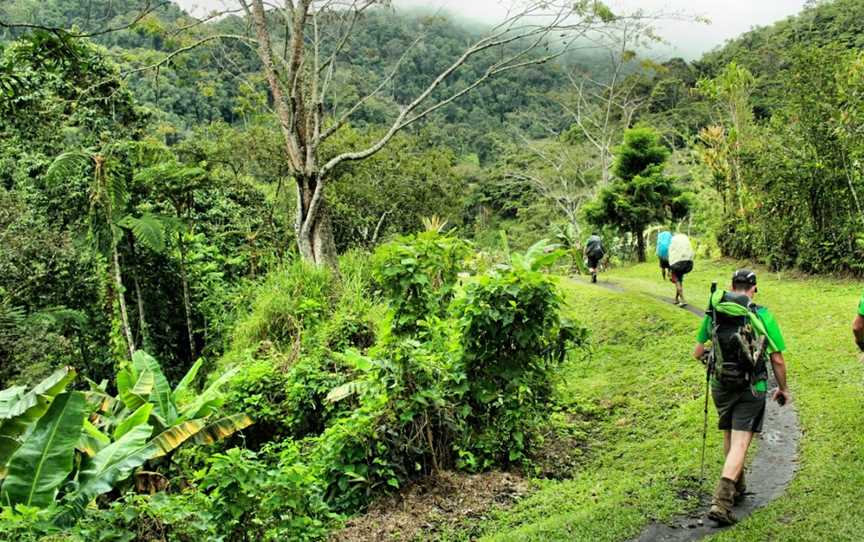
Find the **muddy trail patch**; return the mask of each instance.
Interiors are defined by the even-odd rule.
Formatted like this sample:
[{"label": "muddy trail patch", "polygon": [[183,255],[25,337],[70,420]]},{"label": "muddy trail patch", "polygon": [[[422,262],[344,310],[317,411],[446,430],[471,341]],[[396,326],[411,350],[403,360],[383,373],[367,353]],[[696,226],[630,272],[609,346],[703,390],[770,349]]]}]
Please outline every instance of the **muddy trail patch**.
[{"label": "muddy trail patch", "polygon": [[[766,417],[763,432],[758,437],[758,450],[746,473],[748,489],[744,501],[735,507],[735,514],[740,521],[782,495],[794,476],[797,468],[797,453],[800,436],[800,430],[797,413],[792,406],[781,407],[774,401],[768,400],[766,410]],[[699,540],[720,531],[705,515],[710,504],[706,498],[700,509],[687,516],[677,517],[665,523],[657,523],[649,525],[636,540],[640,542],[679,542]]]},{"label": "muddy trail patch", "polygon": [[510,505],[530,492],[529,482],[518,474],[496,471],[473,475],[444,471],[421,480],[397,494],[378,501],[364,514],[348,521],[345,528],[330,537],[330,542],[348,542],[406,540],[437,540],[441,533],[463,527],[472,520],[480,520],[494,508]]}]

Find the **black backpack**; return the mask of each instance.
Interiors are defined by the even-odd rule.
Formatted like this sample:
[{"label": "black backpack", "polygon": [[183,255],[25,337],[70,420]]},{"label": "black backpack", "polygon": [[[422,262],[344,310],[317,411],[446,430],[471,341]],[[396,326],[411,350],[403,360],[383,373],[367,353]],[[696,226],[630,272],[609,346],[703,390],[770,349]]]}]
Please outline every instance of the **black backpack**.
[{"label": "black backpack", "polygon": [[591,258],[600,260],[605,254],[603,249],[602,242],[600,238],[596,236],[589,237],[587,244],[587,255]]},{"label": "black backpack", "polygon": [[[747,314],[733,315],[714,309],[711,314],[716,316],[712,332],[713,336],[715,363],[714,371],[717,378],[721,383],[735,385],[751,384],[759,379],[764,378],[766,370],[765,359],[766,338],[758,336],[751,326],[750,318]],[[745,307],[747,311],[755,313],[758,307],[746,296],[726,293],[723,298],[723,302],[731,302]]]}]

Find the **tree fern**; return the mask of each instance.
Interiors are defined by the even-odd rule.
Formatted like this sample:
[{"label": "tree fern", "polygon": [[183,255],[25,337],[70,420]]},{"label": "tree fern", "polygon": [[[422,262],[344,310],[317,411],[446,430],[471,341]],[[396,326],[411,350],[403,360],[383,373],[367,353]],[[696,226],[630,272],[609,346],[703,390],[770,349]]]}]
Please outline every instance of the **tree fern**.
[{"label": "tree fern", "polygon": [[120,226],[131,230],[136,241],[154,252],[161,253],[165,251],[166,231],[166,221],[162,218],[156,215],[145,213],[140,217],[136,217],[129,215],[123,218],[119,223]]},{"label": "tree fern", "polygon": [[83,169],[92,173],[93,162],[92,155],[84,150],[76,150],[62,153],[53,160],[48,169],[45,176],[46,181],[51,185],[57,185],[62,181],[72,177],[80,176]]}]

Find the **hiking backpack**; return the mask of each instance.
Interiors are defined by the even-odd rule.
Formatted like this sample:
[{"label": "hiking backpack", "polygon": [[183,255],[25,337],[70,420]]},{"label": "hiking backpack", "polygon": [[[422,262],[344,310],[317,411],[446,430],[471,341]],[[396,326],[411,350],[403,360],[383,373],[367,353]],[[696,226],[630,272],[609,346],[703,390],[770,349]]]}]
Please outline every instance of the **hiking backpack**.
[{"label": "hiking backpack", "polygon": [[716,303],[711,309],[716,318],[713,324],[712,334],[714,346],[714,369],[717,380],[722,383],[735,385],[752,384],[759,378],[763,378],[766,370],[764,355],[766,351],[766,336],[757,333],[752,322],[756,315],[757,308],[747,296],[724,293],[719,308]]},{"label": "hiking backpack", "polygon": [[669,248],[672,238],[671,232],[665,231],[659,234],[657,239],[657,243],[656,252],[657,256],[664,260],[668,260],[669,256]]},{"label": "hiking backpack", "polygon": [[603,257],[605,253],[602,245],[602,241],[599,236],[592,235],[587,242],[587,249],[586,254],[591,258],[600,260]]}]

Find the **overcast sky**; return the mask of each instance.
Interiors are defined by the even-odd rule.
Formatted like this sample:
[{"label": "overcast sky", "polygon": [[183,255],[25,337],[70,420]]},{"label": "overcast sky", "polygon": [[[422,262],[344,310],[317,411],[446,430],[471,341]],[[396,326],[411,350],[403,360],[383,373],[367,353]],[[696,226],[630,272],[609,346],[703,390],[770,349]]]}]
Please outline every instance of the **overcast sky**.
[{"label": "overcast sky", "polygon": [[[763,26],[799,12],[807,0],[606,0],[611,7],[622,6],[626,9],[642,8],[652,12],[686,13],[690,16],[708,17],[712,24],[675,20],[660,21],[657,26],[660,35],[671,43],[672,48],[669,54],[694,58],[755,26]],[[509,0],[394,0],[395,7],[421,7],[435,9],[442,7],[453,14],[480,21],[493,22],[504,13]],[[177,0],[180,5],[199,14],[233,4],[232,0]]]}]

